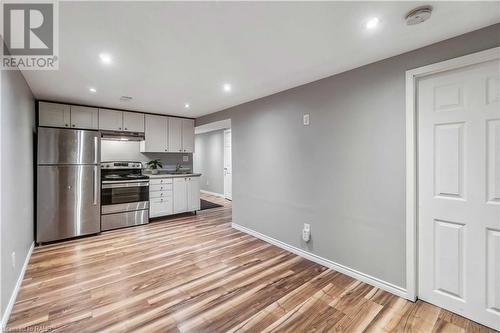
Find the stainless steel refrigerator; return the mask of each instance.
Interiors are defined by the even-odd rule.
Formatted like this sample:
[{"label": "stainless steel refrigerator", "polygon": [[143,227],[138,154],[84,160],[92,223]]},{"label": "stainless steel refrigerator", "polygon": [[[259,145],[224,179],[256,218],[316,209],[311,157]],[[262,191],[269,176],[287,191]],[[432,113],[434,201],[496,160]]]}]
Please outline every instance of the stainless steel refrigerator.
[{"label": "stainless steel refrigerator", "polygon": [[100,134],[96,131],[48,128],[38,127],[37,179],[37,218],[36,235],[37,243],[47,242],[100,232]]}]

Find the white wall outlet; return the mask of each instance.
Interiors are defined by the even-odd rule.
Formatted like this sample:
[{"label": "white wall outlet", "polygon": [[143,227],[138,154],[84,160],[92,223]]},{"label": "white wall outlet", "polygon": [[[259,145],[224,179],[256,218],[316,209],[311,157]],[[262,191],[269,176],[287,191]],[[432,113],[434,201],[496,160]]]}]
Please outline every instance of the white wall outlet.
[{"label": "white wall outlet", "polygon": [[184,156],[183,157],[183,162],[188,162],[189,161],[189,157],[190,156],[186,155]]},{"label": "white wall outlet", "polygon": [[305,223],[302,232],[302,237],[303,241],[308,242],[310,241],[311,231],[310,224]]},{"label": "white wall outlet", "polygon": [[310,123],[310,115],[308,114],[304,114],[303,117],[303,124],[304,126],[308,126]]},{"label": "white wall outlet", "polygon": [[11,257],[12,263],[12,267],[15,268],[16,266],[16,253],[14,252],[12,252]]}]

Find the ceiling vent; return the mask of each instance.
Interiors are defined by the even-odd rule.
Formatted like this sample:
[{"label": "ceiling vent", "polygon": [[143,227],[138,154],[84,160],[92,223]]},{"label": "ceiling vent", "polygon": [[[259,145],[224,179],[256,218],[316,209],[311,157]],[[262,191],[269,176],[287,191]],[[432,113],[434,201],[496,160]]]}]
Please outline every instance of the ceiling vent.
[{"label": "ceiling vent", "polygon": [[120,101],[127,102],[131,101],[133,98],[129,96],[121,96],[120,99]]},{"label": "ceiling vent", "polygon": [[423,7],[419,7],[412,10],[407,14],[405,18],[407,25],[414,25],[419,24],[429,19],[432,13],[432,7],[430,6],[421,6]]}]

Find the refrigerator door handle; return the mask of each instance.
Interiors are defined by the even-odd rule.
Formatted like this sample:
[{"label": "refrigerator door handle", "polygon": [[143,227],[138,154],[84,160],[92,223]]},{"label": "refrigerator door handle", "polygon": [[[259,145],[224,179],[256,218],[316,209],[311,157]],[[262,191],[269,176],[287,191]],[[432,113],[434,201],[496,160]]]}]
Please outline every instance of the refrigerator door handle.
[{"label": "refrigerator door handle", "polygon": [[97,174],[98,176],[98,171],[97,166],[94,166],[93,175],[94,179],[93,184],[93,205],[97,205],[97,201],[98,193],[97,194],[99,184],[98,183],[98,179]]},{"label": "refrigerator door handle", "polygon": [[99,163],[98,160],[99,157],[98,156],[99,153],[98,148],[98,138],[96,135],[94,138],[94,163]]}]

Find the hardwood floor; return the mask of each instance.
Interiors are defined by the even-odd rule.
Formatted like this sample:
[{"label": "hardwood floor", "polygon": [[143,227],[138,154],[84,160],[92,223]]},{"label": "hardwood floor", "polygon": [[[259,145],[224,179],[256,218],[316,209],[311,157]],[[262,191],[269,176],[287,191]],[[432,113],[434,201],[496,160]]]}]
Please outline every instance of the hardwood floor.
[{"label": "hardwood floor", "polygon": [[45,330],[53,332],[310,332],[495,332],[478,324],[422,301],[413,303],[302,258],[231,228],[231,203],[216,197],[203,195],[204,199],[223,204],[224,207],[201,211],[196,215],[186,215],[137,227],[106,232],[101,235],[35,248],[8,324],[8,328],[37,332]]}]

